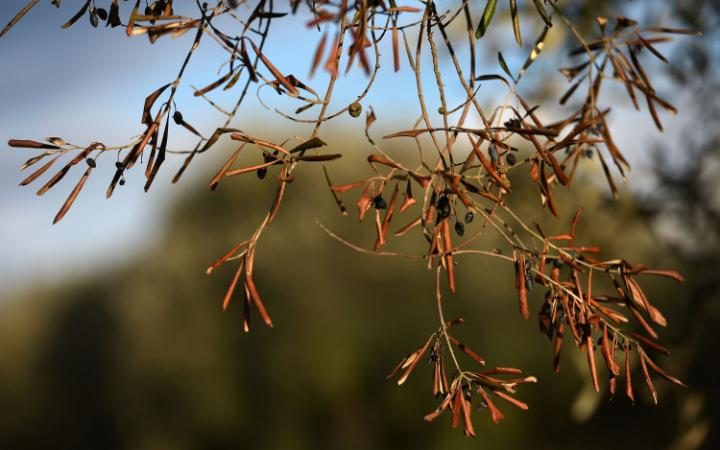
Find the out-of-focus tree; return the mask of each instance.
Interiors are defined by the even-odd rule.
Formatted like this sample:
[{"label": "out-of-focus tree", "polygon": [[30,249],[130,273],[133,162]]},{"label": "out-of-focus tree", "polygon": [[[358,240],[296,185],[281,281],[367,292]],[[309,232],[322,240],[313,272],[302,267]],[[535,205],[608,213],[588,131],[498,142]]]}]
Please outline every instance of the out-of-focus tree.
[{"label": "out-of-focus tree", "polygon": [[716,94],[720,88],[718,33],[720,29],[720,3],[695,0],[672,3],[672,14],[682,23],[702,31],[707,39],[703,41],[687,41],[676,47],[673,55],[679,64],[667,68],[669,74],[676,82],[686,86],[684,105],[689,112],[688,125],[671,144],[658,142],[654,155],[651,174],[652,182],[648,188],[640,191],[638,203],[654,227],[660,239],[670,244],[682,258],[688,278],[687,290],[682,297],[686,307],[679,322],[675,340],[684,346],[689,355],[685,360],[688,382],[693,393],[687,396],[682,408],[684,414],[681,432],[672,449],[715,448],[720,446],[717,419],[720,415],[720,388],[715,380],[720,379],[720,365],[716,358],[710,357],[720,341],[717,324],[720,319],[720,279],[717,275],[720,267],[720,128],[717,124],[720,119],[720,99]]},{"label": "out-of-focus tree", "polygon": [[[660,48],[675,36],[691,34],[704,23],[659,26],[612,13],[621,2],[600,4],[547,1],[427,2],[399,5],[392,1],[290,2],[282,8],[270,1],[222,1],[194,5],[176,13],[172,0],[152,1],[142,12],[140,0],[125,12],[115,0],[106,8],[87,0],[64,27],[87,17],[93,26],[123,27],[129,36],[147,36],[150,41],[192,32],[195,37],[172,80],[156,88],[142,105],[141,134],[124,145],[109,147],[100,140],[76,145],[56,136],[40,140],[10,139],[9,145],[39,151],[23,167],[35,170],[20,183],[27,186],[54,172],[37,194],[53,189],[72,169],[82,166],[83,172],[54,221],[64,218],[98,165],[113,156],[115,170],[106,196],[125,184],[125,175],[145,162],[145,190],[149,189],[171,155],[182,154],[182,164],[172,180],[178,181],[195,159],[220,147],[219,140],[227,136],[238,145],[210,181],[211,191],[241,175],[254,174],[261,180],[276,170],[276,190],[268,211],[253,230],[207,269],[209,274],[227,265],[235,266],[222,305],[227,310],[238,297],[242,308],[242,329],[249,332],[251,311],[272,328],[273,322],[256,283],[256,251],[285,203],[286,193],[298,183],[305,166],[322,165],[322,177],[343,216],[349,214],[344,202],[352,192],[360,221],[369,217],[375,245],[359,245],[360,229],[349,240],[321,224],[328,236],[359,253],[419,261],[429,269],[436,321],[418,347],[402,359],[391,376],[401,386],[425,358],[431,362],[431,391],[439,403],[424,419],[431,422],[447,412],[453,426],[474,437],[473,408],[486,411],[496,424],[504,418],[500,403],[524,410],[529,406],[515,396],[518,386],[538,381],[517,368],[491,366],[459,338],[464,320],[449,315],[452,294],[469,299],[474,295],[459,283],[473,258],[486,258],[511,270],[518,310],[526,320],[536,310],[540,331],[552,341],[555,372],[571,346],[579,349],[588,373],[588,391],[622,393],[634,402],[643,388],[657,404],[659,379],[684,385],[655,361],[669,350],[659,342],[658,328],[669,322],[647,293],[647,275],[682,280],[680,273],[629,262],[635,255],[609,255],[578,232],[598,225],[584,226],[581,208],[566,191],[594,176],[583,168],[589,163],[597,164],[612,196],[618,197],[617,176],[626,177],[630,165],[613,138],[609,119],[622,91],[628,103],[647,110],[649,119],[663,130],[663,111],[678,112],[663,96],[654,59],[670,63]],[[367,105],[363,130],[369,166],[358,182],[336,183],[331,162],[349,154],[331,143],[327,123],[340,116],[358,117],[380,71],[386,49],[397,72],[404,64],[413,75],[419,110],[400,120],[410,124],[380,138],[374,131],[383,117]],[[711,226],[717,222],[717,200],[707,188],[707,178],[718,180],[710,164],[678,163],[658,163],[658,181],[676,200],[646,207],[661,223],[674,214],[689,211],[702,219],[700,226]],[[274,27],[289,14],[304,14],[309,28],[321,32],[318,46],[306,56],[312,73],[321,68],[327,73],[324,91],[282,70],[282,61],[264,49]],[[226,55],[221,78],[193,92],[226,116],[214,131],[197,130],[175,100],[198,46],[217,45]],[[273,91],[292,106],[290,112],[277,111],[280,118],[307,125],[307,136],[267,136],[233,127],[233,118],[256,85],[259,92]],[[351,102],[337,105],[333,95],[343,69],[364,71],[368,80]],[[508,50],[497,51],[497,69],[485,74],[476,62],[487,41],[504,44],[515,40],[520,58],[506,58]],[[559,69],[569,84],[561,95],[550,95],[542,78],[533,79],[533,66],[540,64]],[[708,48],[691,44],[689,65],[699,74],[708,73]],[[702,4],[665,9],[673,21],[699,20]],[[188,150],[170,148],[169,135],[178,132],[194,134],[195,144]],[[555,48],[570,50],[570,57],[542,63],[553,36],[561,41]],[[265,262],[274,277],[284,282],[301,269]],[[231,108],[220,107],[215,96],[219,90],[237,92]],[[505,101],[483,96],[487,86],[499,86],[506,95]],[[33,0],[0,33],[4,34],[39,3]],[[404,312],[416,306],[407,304],[397,314],[407,328],[419,325]],[[538,213],[565,219],[562,227],[536,219]],[[401,151],[387,143],[409,141],[416,152]],[[102,419],[107,410],[93,403],[87,413]],[[476,285],[476,292],[491,292],[493,279]],[[670,74],[681,82],[688,79],[681,65]],[[537,192],[534,206],[525,202],[530,185]],[[580,417],[595,409],[577,401]],[[419,244],[396,242],[404,235],[416,237]],[[84,319],[82,308],[71,313],[69,321]],[[108,376],[104,371],[92,380],[102,385]],[[243,159],[251,149],[259,161]],[[63,352],[63,338],[51,352]],[[67,380],[83,377],[70,370]],[[54,173],[57,160],[66,164]],[[93,429],[107,429],[102,420]]]}]

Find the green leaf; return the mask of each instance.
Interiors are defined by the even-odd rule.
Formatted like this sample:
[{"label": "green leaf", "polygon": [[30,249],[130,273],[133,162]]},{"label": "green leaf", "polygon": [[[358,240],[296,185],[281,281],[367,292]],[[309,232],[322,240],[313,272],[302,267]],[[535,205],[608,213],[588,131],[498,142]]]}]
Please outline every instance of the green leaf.
[{"label": "green leaf", "polygon": [[475,35],[476,39],[480,39],[485,35],[490,24],[494,16],[496,9],[497,4],[497,0],[488,0],[485,7],[481,20],[476,30]]},{"label": "green leaf", "polygon": [[498,61],[503,71],[514,81],[515,81],[515,79],[510,70],[501,52],[498,52]]}]

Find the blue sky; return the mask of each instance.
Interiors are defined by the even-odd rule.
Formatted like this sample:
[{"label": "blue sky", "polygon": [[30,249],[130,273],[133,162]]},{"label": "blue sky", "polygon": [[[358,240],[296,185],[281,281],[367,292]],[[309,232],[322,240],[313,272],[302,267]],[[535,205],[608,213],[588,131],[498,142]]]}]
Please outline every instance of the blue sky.
[{"label": "blue sky", "polygon": [[[169,177],[181,160],[170,161],[149,193],[143,193],[139,171],[108,201],[103,197],[112,169],[105,163],[91,179],[68,215],[55,227],[50,223],[80,174],[71,173],[65,181],[42,197],[34,195],[37,186],[21,188],[16,184],[27,175],[17,170],[33,151],[7,148],[4,144],[10,138],[40,139],[57,135],[80,145],[99,139],[109,145],[123,143],[141,131],[140,115],[144,98],[156,88],[172,80],[193,37],[193,32],[175,40],[164,38],[151,47],[145,38],[126,38],[123,29],[92,28],[85,18],[66,31],[59,28],[73,14],[78,2],[64,1],[60,11],[49,5],[49,1],[39,5],[0,41],[1,80],[0,93],[0,156],[0,298],[16,290],[62,278],[70,274],[91,274],[128,260],[163,228],[163,213],[189,182],[171,187]],[[390,118],[397,129],[411,128],[417,108],[412,75],[383,70],[367,103],[373,106],[381,118]],[[189,83],[201,87],[215,79],[223,54],[211,46],[203,46],[191,63],[186,85],[177,99],[185,117],[208,134],[224,119],[200,99],[192,98]],[[306,79],[310,57],[321,35],[313,30],[298,33],[297,19],[282,19],[289,24],[277,28],[266,53],[282,63],[282,70]],[[641,153],[649,141],[658,137],[645,112],[617,111],[616,139],[634,161],[642,161]],[[255,124],[266,123],[282,126],[283,135],[309,135],[309,126],[295,126],[262,109],[253,98],[238,116],[235,125],[261,135],[270,135],[272,127],[258,130]],[[339,82],[337,106],[348,103],[367,79],[358,70]],[[7,22],[26,2],[12,0],[0,4],[0,22]],[[180,149],[193,144],[189,134],[177,133],[171,145]],[[190,171],[189,178],[205,172],[199,168],[217,164],[218,159],[211,155]],[[514,53],[511,45],[507,53],[511,66],[516,67],[527,50]],[[677,127],[688,119],[669,124],[669,139],[678,139]],[[273,106],[283,106],[269,89],[263,96]],[[503,92],[489,87],[486,98],[504,96]],[[313,85],[323,87],[326,74],[318,74]],[[387,50],[381,62],[390,69],[391,57]],[[691,100],[678,90],[674,97],[689,104]],[[219,96],[219,103],[230,106],[233,98]],[[562,82],[558,74],[548,82]],[[351,123],[343,117],[338,125]],[[403,113],[412,109],[412,118]],[[498,71],[492,65],[486,71]]]}]

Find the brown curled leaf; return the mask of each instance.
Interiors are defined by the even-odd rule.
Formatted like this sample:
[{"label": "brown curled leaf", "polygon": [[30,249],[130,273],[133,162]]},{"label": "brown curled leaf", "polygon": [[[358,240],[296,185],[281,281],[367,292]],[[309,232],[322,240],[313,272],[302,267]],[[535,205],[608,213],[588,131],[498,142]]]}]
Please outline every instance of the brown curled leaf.
[{"label": "brown curled leaf", "polygon": [[492,401],[492,400],[487,394],[484,389],[478,387],[478,390],[486,404],[491,414],[491,418],[495,424],[499,423],[500,421],[504,419],[504,416],[500,410],[496,406]]},{"label": "brown curled leaf", "polygon": [[57,145],[44,143],[32,140],[18,139],[10,139],[8,142],[8,146],[16,148],[46,149],[54,150],[61,148]]},{"label": "brown curled leaf", "polygon": [[76,185],[67,199],[58,212],[53,221],[53,225],[54,224],[58,223],[66,214],[72,206],[87,180],[89,176],[93,169],[93,167],[88,167],[85,172]]},{"label": "brown curled leaf", "polygon": [[653,398],[654,403],[657,404],[658,402],[658,397],[657,392],[652,381],[647,367],[646,360],[646,355],[639,349],[639,356],[641,367],[645,380],[647,386]]},{"label": "brown curled leaf", "polygon": [[51,167],[60,156],[58,155],[31,174],[19,183],[20,186],[25,186],[31,183],[47,171]]}]

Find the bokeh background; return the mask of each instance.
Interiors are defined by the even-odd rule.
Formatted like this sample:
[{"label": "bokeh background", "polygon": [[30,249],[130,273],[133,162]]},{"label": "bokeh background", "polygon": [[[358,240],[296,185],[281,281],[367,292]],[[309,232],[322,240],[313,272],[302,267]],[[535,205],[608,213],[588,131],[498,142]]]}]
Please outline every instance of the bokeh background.
[{"label": "bokeh background", "polygon": [[[226,181],[211,195],[206,183],[232,148],[221,146],[194,164],[180,183],[171,186],[169,177],[182,160],[170,161],[149,193],[143,193],[139,172],[109,201],[103,195],[113,169],[102,164],[66,218],[54,227],[50,221],[72,186],[70,179],[42,197],[16,185],[24,176],[17,167],[31,155],[25,150],[4,148],[0,155],[0,449],[235,449],[561,448],[720,449],[720,364],[717,359],[720,250],[720,154],[718,150],[718,36],[720,8],[715,2],[576,1],[566,10],[583,29],[590,29],[595,14],[626,15],[642,21],[702,29],[703,37],[683,38],[664,48],[673,63],[666,67],[645,57],[662,93],[681,109],[678,118],[664,117],[667,131],[659,135],[646,112],[637,113],[621,101],[612,107],[616,139],[634,166],[619,202],[610,199],[597,162],[590,160],[581,168],[584,181],[562,195],[562,218],[553,219],[539,207],[535,190],[514,179],[522,212],[550,229],[562,230],[580,204],[587,212],[580,228],[585,242],[601,245],[607,256],[627,255],[646,265],[677,268],[687,276],[686,284],[650,280],[643,285],[671,320],[662,336],[674,354],[662,364],[691,387],[683,391],[658,380],[661,404],[654,407],[643,388],[636,404],[592,393],[582,354],[565,351],[561,375],[551,373],[551,344],[516,313],[512,270],[487,259],[460,260],[458,302],[451,301],[449,314],[468,319],[459,335],[493,365],[519,366],[540,378],[540,384],[524,388],[519,396],[532,406],[528,413],[505,408],[507,420],[496,426],[480,413],[475,420],[479,438],[469,440],[442,420],[427,425],[421,417],[436,406],[429,392],[429,369],[421,367],[401,389],[384,379],[388,371],[435,328],[432,277],[420,263],[358,255],[330,239],[314,222],[314,218],[360,243],[372,243],[372,229],[338,214],[318,167],[304,169],[290,191],[286,205],[259,248],[256,278],[276,325],[272,331],[257,325],[250,335],[242,334],[239,304],[222,314],[219,305],[233,272],[228,268],[207,277],[204,268],[252,230],[275,192],[271,180],[260,181],[251,175]],[[143,99],[155,88],[172,80],[192,36],[161,40],[151,46],[142,38],[128,39],[121,29],[92,28],[85,19],[66,31],[59,28],[76,11],[79,2],[65,1],[60,9],[42,3],[0,41],[0,141],[56,135],[78,144],[98,140],[117,145],[138,132]],[[411,127],[415,108],[410,73],[385,71],[365,103],[378,114],[377,132]],[[304,28],[304,16],[284,19],[269,42],[268,53],[284,63],[283,70],[305,76],[319,33]],[[335,179],[351,181],[365,175],[362,121],[346,117],[328,126],[322,138],[347,154],[332,170]],[[556,70],[573,38],[555,29],[543,59],[533,67],[522,92],[539,102],[565,88]],[[308,128],[282,120],[252,100],[240,111],[235,125],[269,138],[308,134]],[[182,112],[198,128],[211,131],[222,118],[186,87],[177,98]],[[528,49],[517,49],[509,33],[485,37],[487,48],[479,55],[487,72],[494,72],[495,50],[502,50],[511,65],[520,66]],[[187,83],[200,87],[215,79],[223,54],[207,45],[194,58]],[[366,79],[356,70],[340,81],[338,104],[353,97]],[[26,2],[11,0],[0,4],[0,23],[9,20]],[[190,145],[190,136],[172,136],[174,149]],[[505,94],[489,88],[482,94],[488,102]],[[264,93],[273,108],[283,102]],[[313,80],[322,87],[325,74]]]}]

